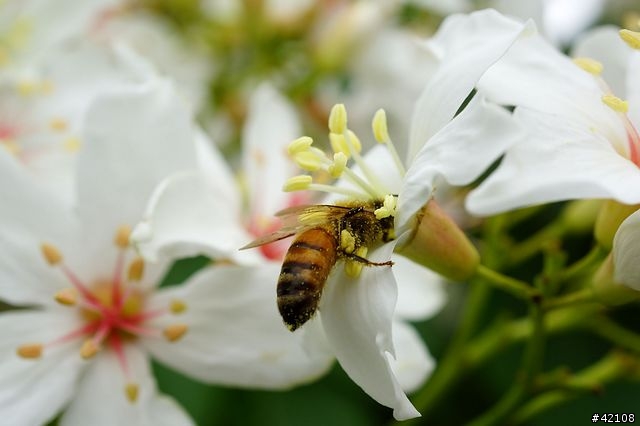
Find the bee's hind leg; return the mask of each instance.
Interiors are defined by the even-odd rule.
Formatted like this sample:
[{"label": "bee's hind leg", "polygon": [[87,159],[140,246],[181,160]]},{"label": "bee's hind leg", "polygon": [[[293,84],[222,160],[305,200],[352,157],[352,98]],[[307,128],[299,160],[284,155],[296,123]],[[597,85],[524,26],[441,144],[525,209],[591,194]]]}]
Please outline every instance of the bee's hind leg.
[{"label": "bee's hind leg", "polygon": [[394,262],[390,260],[385,262],[373,262],[365,258],[352,253],[343,253],[343,256],[348,259],[362,264],[368,266],[393,266]]}]

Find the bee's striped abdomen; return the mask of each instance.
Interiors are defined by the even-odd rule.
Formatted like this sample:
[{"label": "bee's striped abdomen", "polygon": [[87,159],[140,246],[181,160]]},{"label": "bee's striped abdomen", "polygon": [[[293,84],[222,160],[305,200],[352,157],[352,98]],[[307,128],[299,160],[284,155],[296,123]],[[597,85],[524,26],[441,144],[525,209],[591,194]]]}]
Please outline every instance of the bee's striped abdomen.
[{"label": "bee's striped abdomen", "polygon": [[323,288],[329,274],[337,259],[337,241],[328,231],[322,228],[314,228],[301,233],[296,237],[285,256],[277,286],[277,302],[280,313],[288,328],[293,331],[302,325],[312,317],[316,311]]}]

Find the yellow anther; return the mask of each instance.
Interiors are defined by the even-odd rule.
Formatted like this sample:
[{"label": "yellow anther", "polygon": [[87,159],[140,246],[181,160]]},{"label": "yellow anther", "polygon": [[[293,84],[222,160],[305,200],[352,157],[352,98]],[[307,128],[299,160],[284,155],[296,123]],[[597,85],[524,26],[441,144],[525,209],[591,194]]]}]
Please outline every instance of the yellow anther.
[{"label": "yellow anther", "polygon": [[62,142],[63,146],[64,149],[69,152],[75,152],[79,150],[81,146],[81,140],[76,137],[68,137]]},{"label": "yellow anther", "polygon": [[131,232],[131,228],[127,225],[121,225],[117,230],[114,238],[114,242],[118,248],[124,249],[129,246],[129,240]]},{"label": "yellow anther", "polygon": [[283,192],[292,192],[297,191],[304,190],[308,189],[312,182],[312,177],[308,175],[299,175],[291,178],[287,180],[283,186]]},{"label": "yellow anther", "polygon": [[52,245],[44,242],[41,246],[41,251],[43,256],[47,262],[51,265],[56,265],[61,262],[63,258],[60,252],[56,247]]},{"label": "yellow anther", "polygon": [[16,351],[18,356],[22,358],[29,359],[36,359],[42,357],[43,348],[43,344],[26,344],[18,347]]},{"label": "yellow anther", "polygon": [[68,125],[67,121],[63,119],[58,117],[55,117],[51,119],[49,124],[50,128],[54,131],[61,132],[66,131],[68,127]]},{"label": "yellow anther", "polygon": [[636,50],[640,50],[640,32],[633,31],[626,29],[622,29],[618,32],[623,41],[632,48]]},{"label": "yellow anther", "polygon": [[345,135],[334,133],[330,133],[329,136],[330,142],[332,149],[335,153],[341,152],[348,158],[351,154],[345,139]]},{"label": "yellow anther", "polygon": [[352,233],[345,229],[342,229],[340,236],[340,247],[344,252],[349,254],[355,251],[356,240]]},{"label": "yellow anther", "polygon": [[334,160],[332,164],[328,167],[328,171],[331,177],[335,179],[339,178],[343,172],[346,168],[346,166],[348,159],[345,154],[341,152],[334,153]]},{"label": "yellow anther", "polygon": [[16,155],[20,153],[21,152],[21,148],[20,146],[15,140],[11,139],[0,139],[0,145],[4,147],[9,153],[9,154]]},{"label": "yellow anther", "polygon": [[22,80],[17,83],[17,89],[19,94],[23,96],[29,96],[35,94],[38,90],[38,85],[35,83],[31,81],[27,80]]},{"label": "yellow anther", "polygon": [[76,304],[78,297],[78,292],[73,288],[66,288],[59,291],[55,294],[54,299],[59,303],[66,306],[72,306]]},{"label": "yellow anther", "polygon": [[380,143],[387,143],[390,139],[388,131],[386,113],[384,109],[378,109],[376,112],[372,121],[372,128],[375,139]]},{"label": "yellow anther", "polygon": [[82,345],[80,351],[80,355],[84,360],[89,359],[95,356],[99,352],[100,348],[96,342],[92,339],[87,339]]},{"label": "yellow anther", "polygon": [[174,314],[179,314],[185,312],[187,308],[187,306],[185,302],[179,299],[173,299],[170,303],[170,311]]},{"label": "yellow anther", "polygon": [[397,199],[393,195],[388,194],[385,197],[382,207],[375,210],[374,213],[378,220],[391,216],[395,216],[396,211]]},{"label": "yellow anther", "polygon": [[308,151],[299,152],[293,155],[293,159],[296,164],[302,169],[307,171],[314,172],[321,168],[322,163],[320,158],[316,152],[310,150],[306,150]]},{"label": "yellow anther", "polygon": [[362,151],[362,146],[360,141],[356,134],[352,131],[347,129],[346,133],[346,137],[348,137],[351,144],[356,152],[359,153]]},{"label": "yellow anther", "polygon": [[340,134],[346,130],[347,126],[347,113],[344,104],[335,104],[331,110],[328,122],[328,125],[330,132]]},{"label": "yellow anther", "polygon": [[129,266],[128,273],[128,279],[131,281],[139,281],[142,279],[144,272],[144,267],[145,265],[143,257],[138,256],[133,259]]},{"label": "yellow anther", "polygon": [[613,95],[602,95],[602,102],[612,109],[617,112],[626,113],[628,112],[628,102],[621,99]]},{"label": "yellow anther", "polygon": [[125,386],[125,394],[127,398],[127,399],[130,403],[134,403],[137,401],[139,393],[139,387],[137,384],[133,383],[127,383]]},{"label": "yellow anther", "polygon": [[599,75],[603,72],[603,67],[602,63],[594,59],[585,57],[579,57],[572,59],[574,63],[585,71],[591,74],[595,75]]},{"label": "yellow anther", "polygon": [[[361,272],[363,267],[363,263],[359,261],[355,260],[347,260],[345,263],[345,273],[350,277],[354,278],[358,278]],[[357,249],[355,254],[361,258],[365,258],[368,252],[368,248],[363,246]]]},{"label": "yellow anther", "polygon": [[1,46],[0,47],[0,66],[4,66],[8,64],[10,59],[10,52],[5,48]]},{"label": "yellow anther", "polygon": [[168,326],[164,328],[163,333],[166,339],[170,342],[174,342],[178,340],[183,337],[188,330],[188,326],[184,324],[174,324]]},{"label": "yellow anther", "polygon": [[290,143],[287,149],[290,156],[292,156],[298,153],[306,151],[310,148],[313,142],[313,139],[307,136],[303,136]]},{"label": "yellow anther", "polygon": [[53,83],[49,80],[45,80],[40,83],[39,88],[38,88],[41,93],[46,95],[50,94],[54,91],[55,87]]}]

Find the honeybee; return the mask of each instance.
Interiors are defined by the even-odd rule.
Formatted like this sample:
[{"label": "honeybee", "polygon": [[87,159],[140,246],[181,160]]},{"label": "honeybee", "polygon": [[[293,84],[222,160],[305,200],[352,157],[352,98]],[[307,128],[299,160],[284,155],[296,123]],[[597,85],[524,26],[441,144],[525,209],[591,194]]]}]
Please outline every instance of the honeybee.
[{"label": "honeybee", "polygon": [[393,262],[389,261],[380,263],[372,262],[358,254],[371,247],[393,239],[393,217],[377,219],[374,211],[383,205],[382,201],[348,202],[335,205],[313,205],[292,207],[281,211],[275,215],[282,220],[283,226],[277,232],[263,236],[240,249],[246,249],[263,245],[296,235],[284,258],[277,284],[277,305],[284,322],[290,331],[294,331],[314,316],[326,281],[332,269],[338,260],[356,261],[359,265],[392,266]]}]

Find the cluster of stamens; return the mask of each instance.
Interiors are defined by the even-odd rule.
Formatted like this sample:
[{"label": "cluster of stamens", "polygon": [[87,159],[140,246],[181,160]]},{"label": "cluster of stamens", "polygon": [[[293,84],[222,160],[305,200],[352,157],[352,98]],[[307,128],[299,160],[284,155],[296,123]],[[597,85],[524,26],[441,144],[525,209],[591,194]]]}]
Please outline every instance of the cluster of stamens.
[{"label": "cluster of stamens", "polygon": [[[597,80],[598,84],[604,93],[601,99],[603,103],[618,114],[625,128],[627,136],[628,156],[633,163],[640,167],[640,136],[637,130],[633,124],[629,119],[627,114],[629,109],[628,101],[622,99],[614,95],[612,91],[601,75],[603,68],[603,64],[591,58],[582,57],[574,59],[574,63],[587,72],[593,75]],[[640,50],[640,33],[624,29],[619,33],[623,41],[632,48],[636,50]]]},{"label": "cluster of stamens", "polygon": [[[311,175],[300,175],[290,178],[285,184],[283,188],[286,192],[308,190],[332,193],[348,197],[357,200],[384,200],[384,205],[376,211],[376,215],[379,219],[395,215],[395,207],[396,197],[392,195],[388,187],[377,176],[361,156],[362,146],[360,140],[355,133],[347,127],[347,113],[343,104],[337,104],[332,108],[329,119],[329,139],[333,154],[328,156],[324,151],[312,146],[313,141],[309,136],[304,136],[293,141],[288,148],[288,153],[300,168],[312,173],[325,172],[320,174],[320,179],[325,180],[327,175],[333,179],[343,178],[353,184],[355,188],[318,183]],[[401,176],[405,175],[405,168],[389,135],[387,128],[386,112],[381,109],[376,112],[372,122],[373,133],[377,142],[385,145],[391,157]],[[360,169],[361,175],[357,174],[348,165],[349,160],[353,160],[354,164]]]},{"label": "cluster of stamens", "polygon": [[174,299],[165,309],[145,310],[146,291],[139,285],[144,273],[144,260],[140,257],[135,257],[129,262],[125,272],[126,253],[129,248],[130,229],[124,225],[118,229],[114,242],[119,251],[112,277],[106,280],[99,280],[87,286],[65,263],[61,252],[53,245],[46,243],[41,244],[41,251],[44,258],[50,266],[59,268],[72,286],[56,292],[53,298],[61,305],[78,310],[83,323],[78,327],[49,342],[43,343],[28,343],[17,347],[17,355],[25,359],[38,359],[45,355],[46,349],[63,344],[75,342],[79,343],[79,356],[86,360],[93,358],[106,346],[116,355],[125,379],[124,393],[130,402],[135,402],[138,396],[139,388],[132,375],[125,354],[124,345],[140,336],[163,338],[170,342],[178,341],[189,330],[185,323],[176,322],[160,330],[145,324],[150,320],[166,314],[178,315],[188,309],[183,300]]}]

